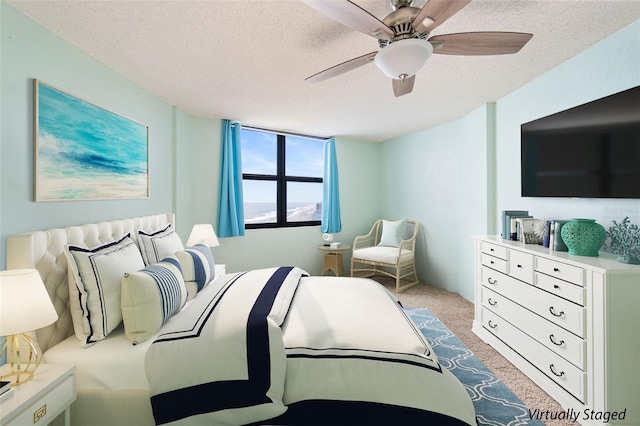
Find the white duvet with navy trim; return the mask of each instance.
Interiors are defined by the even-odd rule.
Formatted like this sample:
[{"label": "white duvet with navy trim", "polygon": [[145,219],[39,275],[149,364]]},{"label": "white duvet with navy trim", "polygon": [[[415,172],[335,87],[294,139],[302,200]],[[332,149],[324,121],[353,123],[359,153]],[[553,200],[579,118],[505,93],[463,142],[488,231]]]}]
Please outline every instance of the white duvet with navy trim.
[{"label": "white duvet with navy trim", "polygon": [[244,424],[275,425],[427,425],[475,425],[475,414],[471,400],[463,387],[446,369],[441,368],[435,355],[419,331],[408,318],[393,295],[373,280],[353,278],[310,277],[298,268],[282,267],[228,275],[204,288],[149,348],[146,358],[146,371],[151,389],[151,400],[156,424],[205,425],[240,425]]}]

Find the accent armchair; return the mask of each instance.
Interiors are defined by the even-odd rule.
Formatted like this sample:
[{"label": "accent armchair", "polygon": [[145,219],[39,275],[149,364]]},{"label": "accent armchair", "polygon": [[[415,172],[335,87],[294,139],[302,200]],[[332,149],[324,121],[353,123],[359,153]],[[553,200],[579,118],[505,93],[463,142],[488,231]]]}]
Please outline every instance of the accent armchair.
[{"label": "accent armchair", "polygon": [[378,274],[389,276],[395,279],[395,287],[397,293],[419,284],[416,272],[415,263],[415,245],[419,227],[417,222],[410,220],[393,221],[387,220],[377,220],[367,235],[355,236],[351,261],[351,276],[374,276]]}]

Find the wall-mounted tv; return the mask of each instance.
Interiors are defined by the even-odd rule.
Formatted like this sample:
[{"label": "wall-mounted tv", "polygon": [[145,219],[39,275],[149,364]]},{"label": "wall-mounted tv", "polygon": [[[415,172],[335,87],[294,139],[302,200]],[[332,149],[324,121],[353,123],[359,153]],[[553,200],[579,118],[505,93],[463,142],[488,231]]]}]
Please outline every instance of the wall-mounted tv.
[{"label": "wall-mounted tv", "polygon": [[526,197],[628,198],[640,199],[640,86],[560,112],[521,125],[521,196]]}]

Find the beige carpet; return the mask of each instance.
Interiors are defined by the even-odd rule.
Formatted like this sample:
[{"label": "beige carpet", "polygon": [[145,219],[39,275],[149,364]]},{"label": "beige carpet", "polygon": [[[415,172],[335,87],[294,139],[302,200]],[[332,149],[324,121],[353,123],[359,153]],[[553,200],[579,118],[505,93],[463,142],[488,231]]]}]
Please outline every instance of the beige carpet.
[{"label": "beige carpet", "polygon": [[[477,337],[471,330],[474,314],[474,305],[459,295],[430,285],[421,284],[397,294],[404,307],[427,307],[491,370],[531,409],[548,410],[554,414],[563,410],[560,405],[490,346]],[[392,279],[376,276],[375,279],[394,293],[394,284]],[[557,426],[576,425],[578,424],[555,420],[545,421],[546,426]]]}]

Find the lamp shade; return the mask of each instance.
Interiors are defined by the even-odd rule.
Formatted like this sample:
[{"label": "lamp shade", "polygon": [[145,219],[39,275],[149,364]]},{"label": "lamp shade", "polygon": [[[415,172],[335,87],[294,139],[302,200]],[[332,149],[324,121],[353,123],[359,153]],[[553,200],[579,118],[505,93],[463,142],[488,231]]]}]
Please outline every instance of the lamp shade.
[{"label": "lamp shade", "polygon": [[38,271],[34,269],[17,269],[0,272],[0,335],[7,336],[33,331],[53,323],[58,317],[53,305]]},{"label": "lamp shade", "polygon": [[187,242],[187,246],[192,246],[199,243],[203,243],[210,247],[219,246],[219,242],[216,235],[212,225],[210,224],[197,224],[194,225],[188,240]]},{"label": "lamp shade", "polygon": [[389,77],[395,79],[402,79],[410,77],[416,74],[433,52],[433,47],[429,41],[412,38],[400,40],[392,43],[380,50],[376,56],[374,62],[383,73]]}]

